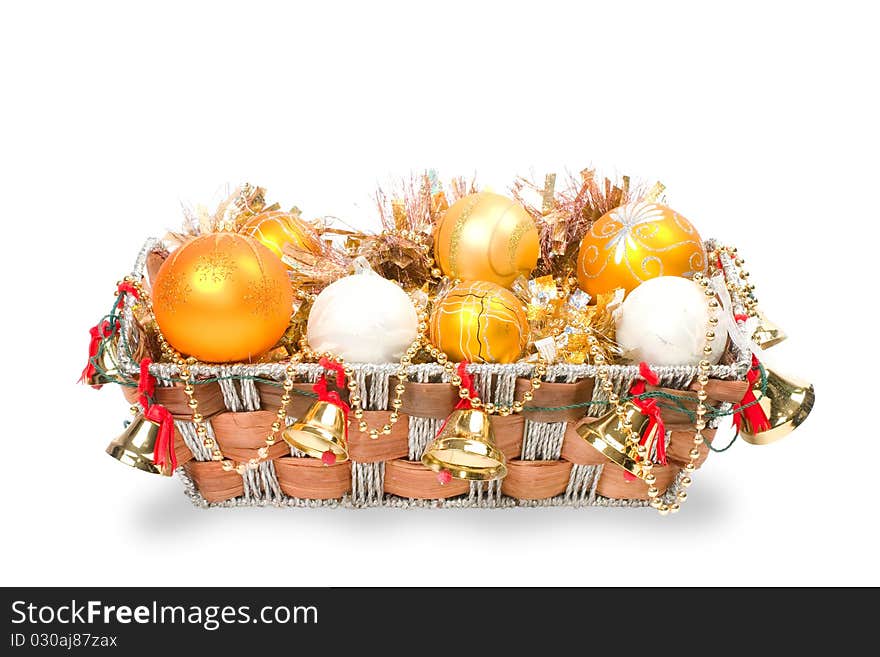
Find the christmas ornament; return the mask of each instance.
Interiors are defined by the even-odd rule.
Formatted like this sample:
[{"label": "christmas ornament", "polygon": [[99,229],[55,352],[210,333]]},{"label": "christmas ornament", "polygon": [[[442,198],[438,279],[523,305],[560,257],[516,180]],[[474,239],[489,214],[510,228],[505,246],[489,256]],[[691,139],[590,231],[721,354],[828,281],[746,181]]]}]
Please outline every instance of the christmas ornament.
[{"label": "christmas ornament", "polygon": [[422,457],[422,464],[439,474],[441,483],[452,478],[476,481],[493,480],[503,478],[507,472],[504,455],[496,445],[488,414],[479,409],[466,408],[454,410],[434,441]]},{"label": "christmas ornament", "polygon": [[315,253],[319,253],[321,248],[315,231],[295,213],[279,211],[276,210],[255,215],[244,221],[239,229],[240,233],[253,237],[269,249],[280,258],[284,255],[284,246],[289,246]]},{"label": "christmas ornament", "polygon": [[185,354],[207,362],[225,362],[254,360],[278,342],[288,326],[293,302],[293,294],[284,265],[270,250],[252,238],[234,233],[215,233],[193,239],[174,251],[162,265],[156,277],[153,309],[158,326],[170,345]]},{"label": "christmas ornament", "polygon": [[154,451],[160,435],[160,423],[145,418],[143,413],[138,413],[121,434],[111,442],[105,451],[113,458],[128,466],[150,473],[171,476],[170,468],[164,465],[157,465],[154,461]]},{"label": "christmas ornament", "polygon": [[[577,426],[576,431],[585,441],[627,472],[643,480],[650,470],[644,468],[645,460],[638,457],[638,447],[640,443],[645,445],[648,454],[657,438],[656,424],[632,402],[627,402],[621,406],[622,412],[615,408],[593,422]],[[624,422],[630,423],[632,436],[624,429]]]},{"label": "christmas ornament", "polygon": [[740,436],[748,443],[758,445],[770,444],[788,435],[806,419],[812,409],[815,399],[814,385],[793,378],[785,377],[768,368],[766,368],[766,391],[761,393],[762,384],[760,378],[753,381],[751,391],[763,413],[764,426],[753,427],[748,414],[740,428]]},{"label": "christmas ornament", "polygon": [[441,217],[434,232],[435,257],[442,272],[450,277],[468,281],[490,281],[506,287],[519,275],[527,276],[536,266],[539,253],[538,233],[534,220],[520,204],[509,198],[490,192],[478,192],[459,199]]},{"label": "christmas ornament", "polygon": [[518,359],[528,343],[528,322],[521,303],[511,291],[491,282],[472,282],[460,284],[447,293],[438,303],[431,316],[429,329],[431,342],[442,350],[451,360],[483,363],[511,363]]},{"label": "christmas ornament", "polygon": [[359,273],[342,278],[325,288],[318,296],[311,309],[307,326],[307,337],[310,347],[317,352],[329,352],[349,362],[385,363],[398,360],[417,335],[418,323],[416,310],[407,294],[397,285],[366,268]]},{"label": "christmas ornament", "polygon": [[[629,293],[616,313],[616,340],[623,352],[623,358],[634,362],[645,361],[654,365],[697,365],[703,358],[704,332],[709,316],[707,297],[695,282],[681,277],[665,276],[646,281]],[[708,358],[711,363],[717,363],[723,353],[726,343],[726,334],[718,330],[711,342],[712,351]]]},{"label": "christmas ornament", "polygon": [[[304,417],[292,425],[282,433],[282,438],[290,445],[315,458],[320,458],[325,465],[331,465],[348,460],[348,420],[350,409],[337,392],[329,390],[326,375],[322,375],[312,388],[319,398],[309,409]],[[343,390],[346,386],[346,378],[341,365],[322,359],[321,364],[330,367],[336,372],[337,386]]]},{"label": "christmas ornament", "polygon": [[693,225],[668,207],[656,203],[643,201],[620,206],[595,221],[581,242],[577,265],[577,276],[580,287],[593,296],[621,287],[628,291],[633,290],[643,281],[662,276],[691,276],[697,272],[705,272],[707,257],[702,241]]},{"label": "christmas ornament", "polygon": [[777,325],[768,319],[763,312],[757,311],[757,325],[750,339],[761,349],[768,349],[784,341],[787,337],[786,333]]}]

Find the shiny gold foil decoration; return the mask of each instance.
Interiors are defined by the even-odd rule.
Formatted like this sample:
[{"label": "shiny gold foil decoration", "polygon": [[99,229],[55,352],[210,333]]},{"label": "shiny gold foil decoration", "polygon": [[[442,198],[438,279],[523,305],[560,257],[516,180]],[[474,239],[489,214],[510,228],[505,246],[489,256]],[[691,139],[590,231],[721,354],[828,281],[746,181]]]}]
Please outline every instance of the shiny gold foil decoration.
[{"label": "shiny gold foil decoration", "polygon": [[300,218],[297,212],[287,212],[276,210],[257,214],[245,220],[238,228],[238,232],[254,238],[280,258],[284,255],[284,249],[287,245],[313,253],[319,253],[321,249],[320,243],[314,228]]},{"label": "shiny gold foil decoration", "polygon": [[539,236],[534,220],[518,201],[490,192],[478,192],[461,198],[451,206],[438,221],[434,235],[435,258],[442,272],[452,278],[468,281],[487,281],[507,287],[520,275],[528,276],[537,264],[539,253]]},{"label": "shiny gold foil decoration", "polygon": [[270,250],[252,238],[240,234],[220,232],[195,238],[174,251],[159,269],[154,285],[153,306],[156,322],[170,345],[184,354],[208,362],[254,361],[277,343],[288,327],[293,303],[293,292],[284,265]]},{"label": "shiny gold foil decoration", "polygon": [[524,305],[530,328],[530,345],[549,362],[561,362],[573,364],[592,363],[588,336],[596,337],[596,345],[608,363],[614,363],[620,355],[620,349],[614,340],[615,328],[613,313],[623,300],[623,289],[600,295],[593,301],[588,294],[577,288],[574,279],[558,281],[551,276],[547,275],[526,281],[522,276],[513,282],[511,289]]},{"label": "shiny gold foil decoration", "polygon": [[528,320],[520,302],[512,292],[494,283],[488,282],[471,282],[460,284],[452,289],[436,304],[430,319],[429,329],[431,342],[444,351],[451,360],[481,363],[511,363],[517,361],[528,344],[529,336]]},{"label": "shiny gold foil decoration", "polygon": [[705,249],[699,234],[692,224],[673,210],[657,203],[637,202],[618,207],[599,218],[590,228],[581,242],[577,264],[577,276],[580,287],[593,296],[619,288],[630,291],[646,280],[662,276],[690,276],[698,272],[705,272],[707,260]]}]

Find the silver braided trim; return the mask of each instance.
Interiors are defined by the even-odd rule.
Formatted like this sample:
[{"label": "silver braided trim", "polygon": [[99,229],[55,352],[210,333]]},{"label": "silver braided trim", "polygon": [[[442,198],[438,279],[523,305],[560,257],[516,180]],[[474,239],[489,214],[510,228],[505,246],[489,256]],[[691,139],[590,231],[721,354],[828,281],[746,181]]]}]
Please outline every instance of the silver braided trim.
[{"label": "silver braided trim", "polygon": [[428,447],[437,435],[443,422],[443,419],[410,416],[409,420],[408,437],[409,448],[408,459],[412,461],[419,461]]},{"label": "silver braided trim", "polygon": [[248,502],[261,501],[279,501],[283,496],[272,461],[264,461],[255,469],[248,469],[242,477],[244,488],[243,498]]},{"label": "silver braided trim", "polygon": [[487,481],[474,481],[470,482],[470,488],[467,499],[470,506],[485,508],[489,508],[498,506],[502,497],[501,490],[501,480],[495,480]]},{"label": "silver braided trim", "polygon": [[538,422],[526,420],[521,454],[521,458],[525,460],[559,460],[567,423],[563,422]]},{"label": "silver braided trim", "polygon": [[[192,421],[184,420],[175,420],[175,425],[182,437],[185,443],[190,450],[197,461],[212,461],[212,452],[203,445],[202,441],[198,437],[195,425]],[[207,430],[207,434],[210,438],[215,439],[213,429],[210,420],[205,420],[204,423]]]},{"label": "silver braided trim", "polygon": [[352,484],[351,499],[352,505],[356,507],[373,506],[381,506],[384,494],[384,476],[385,462],[365,463],[352,462]]},{"label": "silver braided trim", "polygon": [[596,465],[582,465],[574,464],[571,473],[568,485],[563,496],[567,503],[576,506],[583,506],[589,502],[591,492],[598,481],[598,477],[601,473],[600,466]]},{"label": "silver braided trim", "polygon": [[232,368],[228,365],[218,365],[219,372],[218,375],[219,380],[218,382],[226,408],[232,412],[239,412],[245,410],[236,386],[236,382],[232,377]]}]

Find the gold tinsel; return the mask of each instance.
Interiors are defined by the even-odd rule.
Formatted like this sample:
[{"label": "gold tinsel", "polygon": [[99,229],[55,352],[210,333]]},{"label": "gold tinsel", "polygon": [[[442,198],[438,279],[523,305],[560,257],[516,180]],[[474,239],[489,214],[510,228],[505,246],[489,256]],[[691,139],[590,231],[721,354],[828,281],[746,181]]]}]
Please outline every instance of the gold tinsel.
[{"label": "gold tinsel", "polygon": [[644,199],[653,193],[656,200],[663,188],[659,183],[648,191],[638,186],[632,186],[630,176],[623,176],[615,182],[606,177],[600,180],[594,169],[588,168],[581,171],[578,177],[571,177],[565,189],[556,192],[556,174],[547,174],[543,186],[523,178],[516,179],[511,190],[512,194],[535,219],[539,231],[541,254],[535,275],[550,274],[557,278],[569,278],[575,270],[575,265],[580,242],[595,220],[614,208],[627,203]]}]

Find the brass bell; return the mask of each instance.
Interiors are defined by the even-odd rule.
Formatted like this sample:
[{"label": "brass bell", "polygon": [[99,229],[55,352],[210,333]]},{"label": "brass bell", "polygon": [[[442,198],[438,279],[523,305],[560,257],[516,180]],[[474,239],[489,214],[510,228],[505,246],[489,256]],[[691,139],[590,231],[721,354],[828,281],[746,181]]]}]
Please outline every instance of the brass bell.
[{"label": "brass bell", "polygon": [[349,459],[346,435],[346,418],[343,410],[339,405],[326,401],[317,401],[309,409],[303,418],[292,425],[282,433],[282,438],[290,445],[304,452],[310,456],[321,459],[327,451],[331,452],[335,457],[334,462],[343,462]]},{"label": "brass bell", "polygon": [[95,373],[85,382],[89,385],[96,386],[115,382],[119,376],[115,353],[117,348],[117,340],[114,338],[100,342],[97,355],[92,359],[95,366]]},{"label": "brass bell", "polygon": [[[641,412],[631,401],[623,405],[625,413],[621,418],[614,409],[592,423],[581,425],[575,430],[585,441],[617,465],[642,480],[648,474],[643,467],[643,462],[638,460],[638,442],[628,437],[623,428],[623,419],[627,420],[631,425],[633,436],[642,439],[650,424],[650,418]],[[656,430],[652,427],[646,443],[649,455],[656,437]]]},{"label": "brass bell", "polygon": [[504,454],[496,445],[488,414],[478,409],[456,409],[448,418],[446,424],[422,457],[422,464],[436,472],[448,472],[453,478],[474,481],[485,481],[503,478],[507,473]]},{"label": "brass bell", "polygon": [[153,460],[155,445],[159,435],[159,424],[145,418],[143,413],[138,413],[121,434],[107,446],[106,452],[115,459],[127,465],[146,472],[171,476],[171,472],[156,465]]},{"label": "brass bell", "polygon": [[758,314],[759,323],[755,331],[752,336],[752,340],[756,345],[762,349],[767,349],[776,345],[787,339],[787,336],[781,328],[772,322],[760,311]]},{"label": "brass bell", "polygon": [[770,424],[770,428],[756,433],[745,418],[739,434],[748,443],[758,445],[770,444],[786,436],[804,421],[812,409],[815,399],[814,385],[796,379],[784,377],[767,368],[766,373],[767,380],[765,394],[761,395],[761,383],[759,379],[753,386],[753,391]]}]

